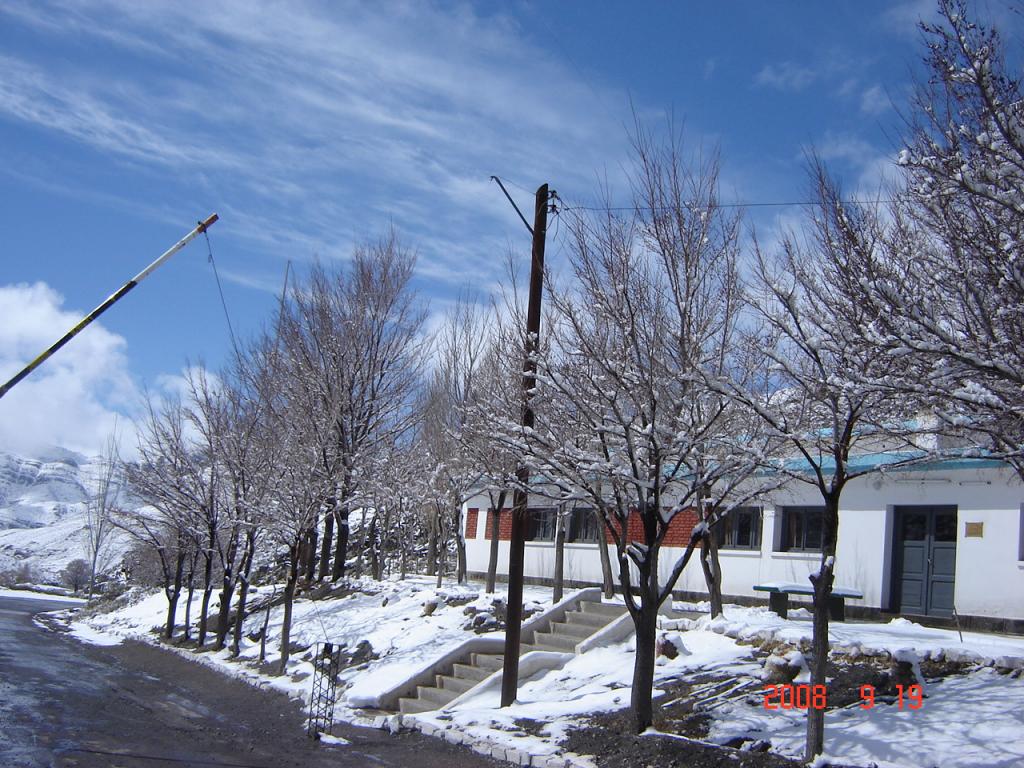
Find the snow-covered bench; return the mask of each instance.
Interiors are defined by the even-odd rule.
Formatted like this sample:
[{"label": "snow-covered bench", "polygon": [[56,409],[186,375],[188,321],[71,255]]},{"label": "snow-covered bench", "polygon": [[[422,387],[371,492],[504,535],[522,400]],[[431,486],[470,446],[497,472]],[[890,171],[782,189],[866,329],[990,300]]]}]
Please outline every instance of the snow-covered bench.
[{"label": "snow-covered bench", "polygon": [[[809,584],[804,584],[785,582],[772,582],[753,586],[753,590],[769,593],[769,608],[783,618],[787,618],[788,610],[788,596],[792,594],[799,595],[813,596],[813,587]],[[829,609],[831,619],[835,621],[845,621],[845,599],[862,599],[863,595],[860,591],[850,588],[833,586],[832,592],[829,598]]]}]

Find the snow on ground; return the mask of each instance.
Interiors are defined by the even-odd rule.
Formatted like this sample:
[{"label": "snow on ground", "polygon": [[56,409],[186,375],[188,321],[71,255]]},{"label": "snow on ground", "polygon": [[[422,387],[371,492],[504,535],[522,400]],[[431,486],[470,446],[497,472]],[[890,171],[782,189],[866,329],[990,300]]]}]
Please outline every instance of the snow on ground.
[{"label": "snow on ground", "polygon": [[[969,675],[950,677],[928,686],[923,706],[918,711],[878,702],[871,710],[856,706],[826,714],[826,741],[829,756],[847,765],[876,765],[880,768],[935,766],[942,768],[1009,768],[1024,764],[1024,682],[980,665]],[[727,605],[724,618],[662,621],[669,634],[686,647],[673,661],[660,656],[656,670],[655,696],[659,685],[708,673],[736,679],[736,689],[748,695],[724,696],[714,705],[709,742],[723,744],[736,737],[769,740],[775,752],[799,758],[805,744],[806,714],[798,710],[764,710],[761,678],[762,664],[747,641],[770,639],[795,645],[811,637],[810,613],[797,610],[784,620],[766,609]],[[499,692],[493,689],[464,700],[450,712],[418,714],[414,718],[432,730],[455,728],[475,739],[542,755],[558,754],[558,743],[569,729],[579,726],[584,715],[624,708],[629,704],[634,645],[633,640],[598,649],[572,659],[564,668],[542,673],[521,686],[516,705],[499,711]],[[848,653],[887,651],[900,656],[933,654],[973,661],[1024,659],[1023,637],[965,632],[963,644],[955,631],[927,628],[901,618],[886,623],[832,623],[833,643]],[[521,717],[547,724],[538,735],[526,733],[514,722]]]},{"label": "snow on ground", "polygon": [[[964,661],[981,661],[1003,657],[1024,657],[1024,637],[963,631],[963,643],[956,630],[925,627],[904,618],[895,618],[887,623],[845,622],[830,622],[830,640],[833,650],[854,651],[858,649],[867,651],[911,649],[922,655],[943,650]],[[683,622],[684,626],[709,630],[742,640],[771,637],[777,641],[797,645],[803,640],[810,641],[812,633],[809,611],[803,608],[789,611],[789,619],[783,619],[766,608],[729,605],[722,616],[712,619],[708,617],[692,622]],[[676,606],[699,610],[708,610],[707,603],[683,604]]]},{"label": "snow on ground", "polygon": [[[965,676],[948,678],[928,686],[927,695],[920,709],[913,710],[879,702],[871,709],[862,709],[860,705],[826,714],[825,741],[828,755],[845,764],[862,765],[874,764],[879,768],[905,768],[912,766],[950,768],[1010,768],[1024,765],[1024,681],[1011,679],[990,668],[983,668]],[[805,714],[796,710],[769,711],[761,707],[733,701],[717,712],[710,739],[721,744],[736,736],[770,739],[774,751],[796,757],[803,755],[806,727]]]},{"label": "snow on ground", "polygon": [[[635,638],[615,645],[596,649],[573,658],[562,668],[542,673],[521,684],[515,705],[499,710],[500,690],[488,690],[464,700],[449,712],[418,714],[416,719],[434,728],[445,728],[452,724],[473,738],[539,755],[552,755],[560,752],[557,745],[573,727],[580,727],[583,716],[625,708],[629,705],[635,643]],[[655,695],[661,694],[657,684],[693,673],[714,671],[726,674],[754,674],[760,667],[747,659],[751,649],[719,634],[704,631],[684,634],[686,651],[673,660],[660,658],[656,670]],[[514,724],[520,718],[546,723],[539,736],[525,734]]]},{"label": "snow on ground", "polygon": [[[402,580],[377,582],[369,579],[348,582],[356,591],[345,597],[313,601],[299,599],[294,603],[291,642],[303,647],[327,640],[352,652],[363,641],[368,641],[378,658],[341,672],[342,688],[335,717],[354,722],[366,722],[357,705],[398,683],[457,643],[478,636],[462,627],[471,620],[464,612],[468,604],[482,610],[504,594],[484,595],[481,586],[446,584],[438,589],[434,578],[412,577]],[[268,674],[271,670],[258,670],[259,641],[248,638],[262,627],[264,617],[261,611],[247,618],[239,660],[231,660],[229,650],[198,655],[185,651],[188,656],[259,685],[266,685],[308,702],[313,666],[302,653],[292,654],[287,677]],[[161,591],[117,610],[73,622],[72,633],[92,643],[101,638],[154,640],[154,630],[164,623],[168,604]],[[279,657],[283,607],[272,608],[268,628],[266,663],[276,667]],[[525,587],[524,599],[538,608],[550,605],[550,588]],[[281,587],[263,586],[249,600],[261,599],[275,592],[280,595]],[[192,618],[199,616],[200,598],[198,594],[193,599]],[[432,614],[424,616],[424,606],[432,601],[438,605]],[[185,599],[181,599],[177,614],[179,621],[184,617]],[[211,613],[215,610],[216,598],[211,598]]]},{"label": "snow on ground", "polygon": [[[962,644],[956,631],[927,628],[901,618],[887,623],[843,622],[830,624],[833,646],[850,658],[882,651],[908,658],[944,655],[977,665],[967,674],[929,683],[921,709],[902,709],[879,700],[871,710],[853,706],[826,714],[827,753],[844,764],[880,767],[1005,768],[1024,764],[1024,683],[984,664],[1024,665],[1024,637],[966,632]],[[327,639],[351,651],[367,640],[380,658],[345,669],[336,719],[366,724],[372,719],[356,705],[387,689],[473,634],[462,628],[468,621],[464,605],[486,608],[492,600],[477,586],[448,585],[436,590],[433,579],[414,577],[401,581],[351,581],[356,591],[345,597],[318,601],[298,600],[294,610],[293,641],[303,646]],[[722,618],[663,620],[663,631],[683,648],[676,659],[659,658],[655,677],[656,695],[671,681],[692,681],[698,674],[735,679],[735,695],[715,699],[709,741],[722,744],[738,736],[769,740],[774,751],[798,757],[803,749],[805,713],[797,710],[766,710],[762,705],[761,661],[750,641],[775,641],[797,647],[812,635],[808,612],[796,609],[785,620],[767,610],[728,605]],[[628,707],[634,654],[633,639],[573,657],[564,667],[539,673],[521,685],[516,705],[499,710],[499,691],[492,687],[462,701],[451,711],[404,716],[405,724],[415,723],[428,733],[458,731],[465,742],[506,747],[540,756],[560,754],[559,742],[589,715]],[[259,644],[245,637],[241,663],[229,659],[228,651],[198,654],[180,649],[185,656],[308,702],[313,665],[296,653],[286,676],[278,677],[256,667]],[[139,637],[151,641],[164,619],[166,601],[160,592],[115,611],[74,622],[73,631],[84,639]],[[281,607],[270,612],[267,662],[276,663],[281,624]],[[548,589],[527,587],[526,598],[550,606]],[[528,733],[515,723],[521,718],[544,723],[539,733]],[[262,612],[247,619],[246,634],[255,632],[262,624]],[[425,617],[423,606],[436,601],[436,611]],[[266,597],[274,588],[260,587],[256,598]],[[198,595],[191,615],[198,615]]]},{"label": "snow on ground", "polygon": [[52,588],[41,585],[39,587],[31,589],[11,589],[0,587],[0,597],[9,597],[40,600],[68,602],[69,603],[80,603],[84,604],[86,600],[82,598],[65,595],[62,590]]}]

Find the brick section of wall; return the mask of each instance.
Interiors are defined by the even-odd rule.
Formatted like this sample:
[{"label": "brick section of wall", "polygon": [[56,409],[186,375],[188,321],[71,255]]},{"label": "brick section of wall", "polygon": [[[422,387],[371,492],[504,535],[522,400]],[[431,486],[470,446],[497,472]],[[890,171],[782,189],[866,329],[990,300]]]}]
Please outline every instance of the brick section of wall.
[{"label": "brick section of wall", "polygon": [[[663,546],[685,548],[688,544],[690,535],[694,527],[700,521],[696,509],[687,509],[678,513],[673,519],[663,541]],[[642,524],[639,514],[634,512],[627,521],[627,536],[629,541],[643,541],[644,537]],[[608,544],[612,544],[613,540],[609,531],[605,527],[605,539]]]},{"label": "brick section of wall", "polygon": [[[511,536],[512,512],[511,508],[503,508],[502,512],[499,519],[499,541],[511,541]],[[492,539],[493,510],[488,510],[484,538],[488,540]]]},{"label": "brick section of wall", "polygon": [[475,539],[477,536],[477,531],[479,512],[479,508],[470,508],[467,510],[466,523],[466,528],[465,539]]},{"label": "brick section of wall", "polygon": [[664,540],[664,546],[685,548],[689,542],[690,535],[699,521],[699,516],[696,509],[687,509],[678,513],[672,520]]}]

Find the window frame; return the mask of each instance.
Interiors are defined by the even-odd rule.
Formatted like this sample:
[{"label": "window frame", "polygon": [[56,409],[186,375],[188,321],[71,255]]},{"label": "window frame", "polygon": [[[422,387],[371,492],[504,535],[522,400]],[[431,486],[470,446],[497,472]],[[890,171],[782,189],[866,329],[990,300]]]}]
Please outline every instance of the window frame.
[{"label": "window frame", "polygon": [[[719,550],[733,550],[751,552],[761,551],[763,536],[763,507],[755,505],[747,505],[730,509],[715,529],[716,545]],[[733,524],[739,516],[751,516],[751,543],[747,545],[736,543],[737,528]]]},{"label": "window frame", "polygon": [[557,530],[557,517],[560,511],[555,507],[532,507],[528,509],[529,517],[525,541],[551,543],[555,542],[555,534]]},{"label": "window frame", "polygon": [[[598,514],[594,507],[575,507],[567,513],[567,529],[566,543],[581,544],[600,544],[603,538],[602,534],[604,527],[602,521],[598,519]],[[580,536],[581,532],[592,534],[587,536]],[[589,530],[592,526],[594,530]]]},{"label": "window frame", "polygon": [[[824,534],[823,518],[825,510],[824,506],[806,505],[781,506],[781,523],[779,545],[776,551],[781,552],[806,553],[821,553]],[[816,513],[820,519],[819,526],[820,538],[816,546],[807,546],[807,537],[808,527],[806,521],[810,513]],[[790,531],[793,516],[799,516],[801,520],[800,543],[795,546],[787,546],[790,536]]]}]

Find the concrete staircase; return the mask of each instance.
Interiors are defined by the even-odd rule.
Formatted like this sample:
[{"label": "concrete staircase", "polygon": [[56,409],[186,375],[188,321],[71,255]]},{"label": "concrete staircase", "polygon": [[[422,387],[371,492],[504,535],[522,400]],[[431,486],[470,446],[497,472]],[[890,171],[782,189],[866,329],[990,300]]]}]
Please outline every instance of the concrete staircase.
[{"label": "concrete staircase", "polygon": [[[418,685],[415,697],[404,697],[399,699],[399,710],[403,715],[440,709],[503,667],[503,655],[487,653],[470,653],[453,663],[443,673],[435,675],[435,684],[428,686]],[[524,632],[520,655],[535,651],[544,651],[562,653],[575,653],[577,644],[594,634],[626,612],[624,606],[586,600],[580,602],[577,609],[566,611],[563,618],[550,623],[546,631]]]}]

